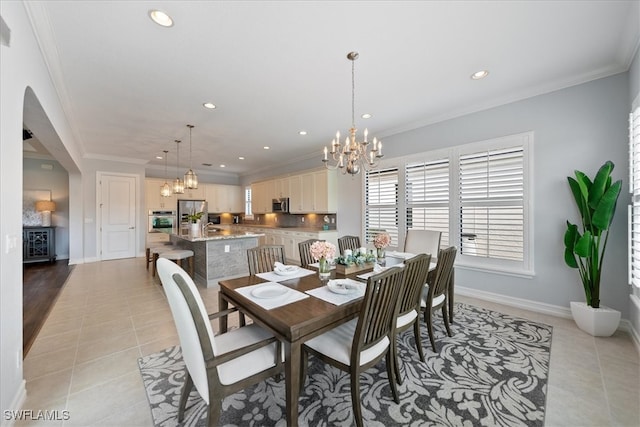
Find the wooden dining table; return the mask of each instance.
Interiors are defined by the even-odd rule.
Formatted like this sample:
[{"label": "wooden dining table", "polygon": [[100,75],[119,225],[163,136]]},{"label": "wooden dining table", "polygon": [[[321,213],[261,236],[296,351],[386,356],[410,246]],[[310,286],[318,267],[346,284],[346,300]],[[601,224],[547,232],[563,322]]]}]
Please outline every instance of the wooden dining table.
[{"label": "wooden dining table", "polygon": [[[265,282],[265,280],[255,276],[246,276],[238,278],[220,281],[219,304],[220,311],[226,309],[231,304],[247,315],[256,323],[272,333],[284,343],[285,355],[286,420],[289,426],[298,426],[298,402],[300,386],[301,349],[304,342],[356,317],[359,313],[362,301],[361,297],[341,305],[336,305],[312,296],[290,304],[271,309],[266,309],[240,294],[236,289]],[[322,282],[316,273],[299,278],[280,281],[279,283],[290,288],[303,292],[326,285],[326,281]],[[226,320],[223,316],[220,320],[220,332],[226,332],[227,328]],[[335,270],[330,277],[335,278]]]}]

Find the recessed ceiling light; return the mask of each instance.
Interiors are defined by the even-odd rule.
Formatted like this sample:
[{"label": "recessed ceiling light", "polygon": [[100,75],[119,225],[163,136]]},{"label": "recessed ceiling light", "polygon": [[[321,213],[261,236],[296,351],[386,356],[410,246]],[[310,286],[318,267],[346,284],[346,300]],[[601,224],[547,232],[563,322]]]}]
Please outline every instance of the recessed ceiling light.
[{"label": "recessed ceiling light", "polygon": [[244,160],[246,158],[242,156],[241,156],[237,158],[240,160]]},{"label": "recessed ceiling light", "polygon": [[163,156],[156,156],[156,159],[162,160],[163,158]]},{"label": "recessed ceiling light", "polygon": [[368,113],[363,113],[361,117],[364,119],[368,119],[372,117],[372,115]]},{"label": "recessed ceiling light", "polygon": [[173,26],[173,19],[166,13],[160,10],[150,10],[149,15],[152,20],[159,25],[165,27],[169,27]]},{"label": "recessed ceiling light", "polygon": [[307,135],[307,131],[303,130],[301,130],[300,132],[299,130],[299,135]]},{"label": "recessed ceiling light", "polygon": [[265,150],[269,150],[271,148],[269,146],[265,146],[263,147]]},{"label": "recessed ceiling light", "polygon": [[224,164],[220,164],[221,169],[222,168],[225,168],[227,166]]},{"label": "recessed ceiling light", "polygon": [[487,70],[481,70],[476,72],[471,75],[471,79],[476,80],[482,79],[486,77],[489,73]]},{"label": "recessed ceiling light", "polygon": [[210,102],[205,102],[207,103],[203,103],[203,106],[208,109],[214,109],[216,108],[216,104],[215,106],[214,104]]}]

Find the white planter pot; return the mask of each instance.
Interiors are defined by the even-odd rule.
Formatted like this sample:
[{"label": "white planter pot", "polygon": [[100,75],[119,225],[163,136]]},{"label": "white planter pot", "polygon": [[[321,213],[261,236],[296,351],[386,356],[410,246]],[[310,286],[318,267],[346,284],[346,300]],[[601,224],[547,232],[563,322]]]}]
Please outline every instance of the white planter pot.
[{"label": "white planter pot", "polygon": [[200,224],[198,223],[191,223],[189,224],[190,228],[190,234],[192,238],[197,238],[201,237],[200,226]]},{"label": "white planter pot", "polygon": [[621,312],[601,305],[600,308],[595,309],[583,302],[570,302],[571,312],[574,320],[579,328],[593,336],[600,336],[604,337],[611,336],[617,330],[621,317]]}]

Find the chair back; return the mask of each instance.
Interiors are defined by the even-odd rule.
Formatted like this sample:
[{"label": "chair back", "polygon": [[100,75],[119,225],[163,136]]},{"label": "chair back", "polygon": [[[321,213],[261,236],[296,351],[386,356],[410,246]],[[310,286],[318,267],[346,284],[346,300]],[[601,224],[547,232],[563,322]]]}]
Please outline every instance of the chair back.
[{"label": "chair back", "polygon": [[390,268],[378,274],[369,277],[356,328],[351,357],[351,366],[359,366],[359,357],[362,352],[374,346],[386,337],[391,341],[395,330],[395,325],[398,312],[398,297],[403,286],[404,268],[399,266]]},{"label": "chair back", "polygon": [[404,252],[415,253],[423,253],[430,254],[433,260],[436,260],[438,256],[440,248],[442,231],[433,230],[409,229],[407,231],[404,248]]},{"label": "chair back", "polygon": [[422,253],[404,261],[404,285],[399,297],[398,317],[415,310],[418,314],[420,311],[420,304],[423,289],[426,283],[430,265],[431,255]]},{"label": "chair back", "polygon": [[207,361],[213,359],[216,353],[214,337],[206,309],[195,284],[189,275],[178,265],[167,259],[160,258],[157,262],[157,268],[172,314],[178,334],[184,362],[196,388],[204,400],[209,404],[209,392],[207,370],[206,365]]},{"label": "chair back", "polygon": [[361,247],[360,242],[360,238],[357,236],[352,236],[349,235],[338,238],[338,247],[341,255],[343,255],[345,250],[348,249],[352,250],[354,252]]},{"label": "chair back", "polygon": [[247,250],[249,273],[252,275],[273,271],[275,262],[285,263],[285,251],[283,245],[264,245],[253,248]]},{"label": "chair back", "polygon": [[316,261],[311,255],[310,248],[313,243],[321,240],[315,239],[310,239],[299,243],[299,251],[301,263],[301,268],[307,268],[308,266]]},{"label": "chair back", "polygon": [[431,301],[435,298],[446,293],[449,287],[451,275],[453,271],[453,266],[455,261],[457,250],[455,246],[453,246],[440,250],[435,271],[433,275],[433,280],[429,282],[429,292],[428,296]]}]

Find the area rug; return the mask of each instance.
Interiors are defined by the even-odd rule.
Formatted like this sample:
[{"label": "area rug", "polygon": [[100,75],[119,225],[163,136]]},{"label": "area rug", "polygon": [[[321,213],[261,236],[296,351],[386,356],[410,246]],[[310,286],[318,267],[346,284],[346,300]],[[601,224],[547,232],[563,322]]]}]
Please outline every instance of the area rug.
[{"label": "area rug", "polygon": [[[437,353],[432,351],[424,322],[422,329],[422,340],[425,352],[426,363],[421,362],[417,354],[412,329],[402,333],[398,339],[398,348],[403,384],[398,386],[400,405],[393,401],[383,361],[360,376],[362,414],[366,426],[544,426],[544,421],[552,330],[551,326],[457,302],[455,308],[455,322],[451,327],[453,337],[448,337],[439,317],[434,318]],[[174,347],[139,359],[139,366],[151,408],[154,425],[165,427],[176,426],[203,427],[206,405],[194,389],[189,398],[184,423],[177,424],[177,407],[184,380],[184,368],[179,347]],[[348,375],[310,356],[307,380],[299,401],[299,425],[304,426],[349,426],[354,424]],[[218,424],[233,426],[285,426],[285,383],[272,378],[225,398],[222,404],[223,411]]]}]

